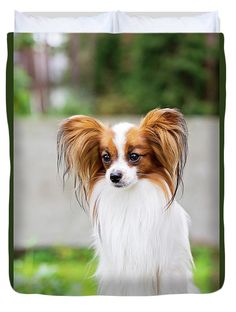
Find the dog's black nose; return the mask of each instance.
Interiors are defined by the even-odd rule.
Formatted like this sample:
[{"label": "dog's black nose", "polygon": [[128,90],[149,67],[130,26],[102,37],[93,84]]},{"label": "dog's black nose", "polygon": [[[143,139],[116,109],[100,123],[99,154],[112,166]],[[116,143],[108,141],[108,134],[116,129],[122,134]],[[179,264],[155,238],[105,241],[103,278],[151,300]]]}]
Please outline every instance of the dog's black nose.
[{"label": "dog's black nose", "polygon": [[110,179],[113,183],[117,183],[121,180],[122,176],[122,173],[120,171],[116,171],[116,172],[110,174]]}]

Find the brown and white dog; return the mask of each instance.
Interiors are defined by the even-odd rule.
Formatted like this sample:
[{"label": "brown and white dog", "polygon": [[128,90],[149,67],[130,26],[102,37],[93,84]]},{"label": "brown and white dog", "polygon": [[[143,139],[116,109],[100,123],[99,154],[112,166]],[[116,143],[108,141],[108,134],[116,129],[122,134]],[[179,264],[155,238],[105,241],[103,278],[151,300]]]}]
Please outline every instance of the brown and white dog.
[{"label": "brown and white dog", "polygon": [[99,259],[96,275],[99,283],[99,293],[109,295],[149,295],[198,292],[192,281],[192,271],[193,263],[188,234],[188,216],[181,206],[176,202],[175,197],[181,178],[186,159],[187,147],[187,128],[183,116],[179,111],[172,109],[155,109],[147,114],[138,127],[129,123],[120,123],[110,128],[94,118],[80,115],[71,117],[65,120],[58,131],[58,157],[59,163],[64,162],[64,175],[71,173],[75,175],[77,196],[82,206],[89,211],[90,216],[93,226],[93,244]]}]

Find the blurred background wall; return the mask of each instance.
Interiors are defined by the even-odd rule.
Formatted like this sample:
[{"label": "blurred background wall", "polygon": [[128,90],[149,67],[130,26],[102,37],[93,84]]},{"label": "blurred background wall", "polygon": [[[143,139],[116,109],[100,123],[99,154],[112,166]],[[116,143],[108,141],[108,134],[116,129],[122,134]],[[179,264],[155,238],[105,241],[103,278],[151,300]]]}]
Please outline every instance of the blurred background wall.
[{"label": "blurred background wall", "polygon": [[219,47],[218,36],[214,34],[159,34],[132,35],[74,34],[15,34],[14,98],[15,120],[15,157],[14,232],[16,249],[57,245],[80,246],[87,246],[91,243],[89,219],[76,202],[71,185],[67,185],[64,191],[56,166],[56,137],[58,125],[63,118],[75,114],[84,114],[93,115],[111,124],[117,121],[126,120],[138,123],[141,117],[150,110],[156,107],[171,107],[178,108],[186,115],[189,131],[189,155],[184,176],[185,186],[183,196],[179,195],[180,201],[192,217],[191,240],[197,244],[207,244],[218,246],[219,236],[219,205],[218,134],[219,130],[218,117],[219,108],[218,97],[218,59]]},{"label": "blurred background wall", "polygon": [[[57,175],[56,157],[56,134],[60,119],[51,118],[46,120],[24,119],[17,120],[15,126],[15,219],[15,245],[17,249],[23,249],[27,247],[39,247],[56,245],[79,246],[88,246],[91,242],[91,229],[88,217],[76,201],[72,184],[68,184],[63,192],[61,178]],[[214,117],[209,118],[203,117],[192,117],[187,119],[189,131],[189,155],[184,176],[184,190],[183,195],[179,194],[180,201],[192,218],[191,233],[191,238],[195,244],[207,244],[218,246],[219,230],[219,212],[218,187],[219,183],[218,170],[218,120]],[[113,123],[120,120],[126,120],[138,123],[140,117],[132,116],[122,116],[122,118],[118,117],[101,118],[106,122]]]}]

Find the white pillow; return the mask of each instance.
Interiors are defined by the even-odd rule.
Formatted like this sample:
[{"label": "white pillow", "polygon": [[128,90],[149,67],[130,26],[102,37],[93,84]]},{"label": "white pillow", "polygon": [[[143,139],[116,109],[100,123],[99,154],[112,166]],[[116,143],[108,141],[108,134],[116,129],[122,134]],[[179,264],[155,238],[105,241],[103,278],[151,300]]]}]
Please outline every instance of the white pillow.
[{"label": "white pillow", "polygon": [[130,13],[118,12],[119,18],[119,33],[126,33],[128,32],[133,33],[167,33],[172,32],[176,33],[191,32],[219,32],[219,20],[217,12],[201,13],[157,13],[153,14],[148,12],[148,15],[144,13]]},{"label": "white pillow", "polygon": [[219,32],[219,20],[217,12],[201,13],[128,13],[116,11],[118,12],[94,13],[25,13],[15,12],[15,32],[30,32],[35,33],[39,32],[43,33],[48,32],[66,32],[103,33],[141,33],[186,32]]},{"label": "white pillow", "polygon": [[15,11],[15,32],[25,32],[36,33],[38,32],[43,33],[51,32],[62,33],[60,32],[69,33],[77,32],[84,33],[95,33],[112,32],[112,21],[113,17],[111,13],[97,13],[85,15],[73,16],[67,17],[60,14],[53,14],[53,16],[48,17],[47,14],[43,14],[39,15],[32,13],[23,13]]}]

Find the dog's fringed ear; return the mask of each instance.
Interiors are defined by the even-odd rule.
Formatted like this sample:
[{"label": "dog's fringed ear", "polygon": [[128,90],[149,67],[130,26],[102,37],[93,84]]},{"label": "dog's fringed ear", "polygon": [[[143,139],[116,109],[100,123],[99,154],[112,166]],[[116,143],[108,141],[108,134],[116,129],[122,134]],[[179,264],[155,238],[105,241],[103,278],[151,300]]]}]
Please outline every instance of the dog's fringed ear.
[{"label": "dog's fringed ear", "polygon": [[144,118],[141,123],[141,128],[145,133],[145,137],[148,138],[150,144],[153,150],[158,161],[163,168],[168,174],[173,181],[174,178],[176,186],[174,189],[171,186],[172,195],[175,196],[180,182],[181,182],[182,175],[184,166],[185,166],[187,154],[187,138],[188,134],[187,130],[187,126],[183,116],[178,110],[174,109],[154,109],[147,114]]},{"label": "dog's fringed ear", "polygon": [[63,179],[64,179],[66,175],[75,174],[75,179],[79,181],[80,187],[87,188],[89,182],[92,182],[100,168],[99,161],[99,141],[104,128],[103,124],[91,117],[79,115],[66,119],[61,125],[58,132],[57,140],[58,162],[58,170],[60,165],[64,164]]}]

